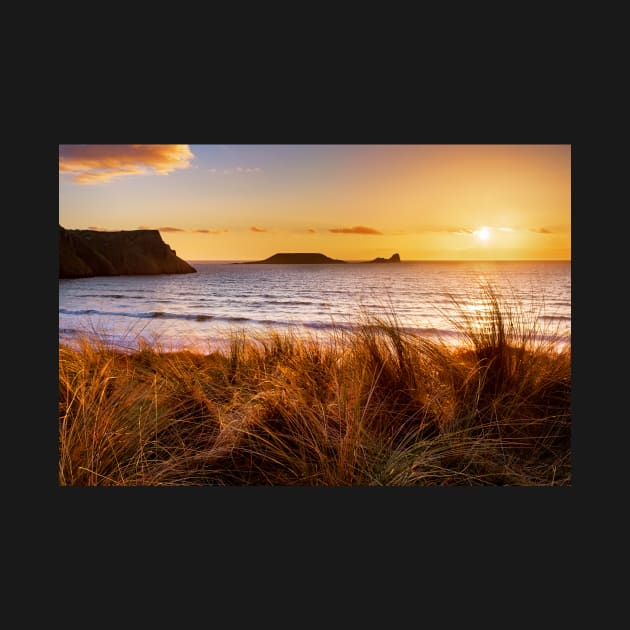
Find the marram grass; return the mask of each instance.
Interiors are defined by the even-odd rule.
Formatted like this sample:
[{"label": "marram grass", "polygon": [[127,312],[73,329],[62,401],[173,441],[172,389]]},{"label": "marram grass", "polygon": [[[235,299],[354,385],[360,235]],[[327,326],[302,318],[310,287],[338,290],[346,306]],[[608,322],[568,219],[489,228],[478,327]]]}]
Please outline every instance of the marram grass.
[{"label": "marram grass", "polygon": [[571,347],[559,351],[535,343],[535,326],[505,307],[492,291],[486,291],[487,305],[484,316],[463,320],[464,345],[455,347],[404,332],[393,315],[387,321],[369,318],[354,331],[336,330],[327,343],[279,333],[252,339],[234,334],[227,352],[164,352],[157,342],[130,354],[92,339],[76,346],[59,345],[59,485],[176,486],[202,485],[393,486],[466,485],[565,486],[571,484]]}]

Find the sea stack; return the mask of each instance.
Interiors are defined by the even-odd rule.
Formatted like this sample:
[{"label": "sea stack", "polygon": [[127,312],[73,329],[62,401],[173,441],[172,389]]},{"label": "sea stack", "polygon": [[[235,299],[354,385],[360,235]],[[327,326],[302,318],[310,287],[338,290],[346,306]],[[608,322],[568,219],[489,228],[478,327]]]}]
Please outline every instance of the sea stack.
[{"label": "sea stack", "polygon": [[400,257],[398,253],[394,253],[389,259],[378,257],[373,260],[368,262],[375,263],[397,263],[401,262]]}]

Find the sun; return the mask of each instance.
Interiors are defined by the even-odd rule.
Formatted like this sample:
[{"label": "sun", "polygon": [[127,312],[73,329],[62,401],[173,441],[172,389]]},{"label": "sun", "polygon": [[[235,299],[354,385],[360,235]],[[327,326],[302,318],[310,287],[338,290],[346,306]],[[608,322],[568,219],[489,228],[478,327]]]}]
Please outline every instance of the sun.
[{"label": "sun", "polygon": [[490,233],[489,228],[488,228],[484,226],[474,231],[473,234],[475,237],[483,241],[488,240]]}]

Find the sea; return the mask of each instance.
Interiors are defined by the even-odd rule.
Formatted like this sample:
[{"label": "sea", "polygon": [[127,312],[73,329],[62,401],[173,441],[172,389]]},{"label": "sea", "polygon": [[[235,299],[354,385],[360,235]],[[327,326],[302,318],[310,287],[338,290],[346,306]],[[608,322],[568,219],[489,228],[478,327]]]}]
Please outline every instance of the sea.
[{"label": "sea", "polygon": [[326,341],[341,331],[350,331],[357,326],[378,320],[393,322],[411,333],[452,344],[463,343],[461,327],[464,320],[482,322],[488,311],[488,288],[498,297],[500,302],[519,322],[536,331],[536,339],[561,349],[571,343],[571,261],[424,261],[392,263],[349,262],[345,264],[241,264],[232,262],[190,261],[198,273],[168,275],[99,277],[59,280],[59,342],[71,345],[87,337],[132,351],[149,344],[157,344],[166,351],[188,348],[201,351],[224,350],[235,335],[253,339],[274,332],[292,334]]}]

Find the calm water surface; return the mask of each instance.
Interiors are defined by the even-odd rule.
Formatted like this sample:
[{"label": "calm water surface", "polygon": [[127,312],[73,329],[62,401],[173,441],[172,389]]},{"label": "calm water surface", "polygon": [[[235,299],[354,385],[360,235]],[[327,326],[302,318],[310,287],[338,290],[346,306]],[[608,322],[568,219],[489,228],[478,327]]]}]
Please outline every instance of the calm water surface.
[{"label": "calm water surface", "polygon": [[393,312],[402,326],[423,335],[456,342],[459,337],[456,323],[465,314],[484,315],[483,285],[491,285],[508,305],[530,321],[547,337],[570,343],[571,325],[571,262],[524,262],[404,262],[397,264],[350,263],[343,265],[255,265],[203,262],[192,262],[199,273],[180,275],[101,277],[59,281],[59,341],[70,342],[82,333],[96,334],[123,347],[136,348],[141,341],[159,339],[166,349],[188,346],[219,347],[230,334],[241,330],[248,335],[289,329],[300,334],[324,336],[333,329],[352,327],[366,314],[385,316]]}]

